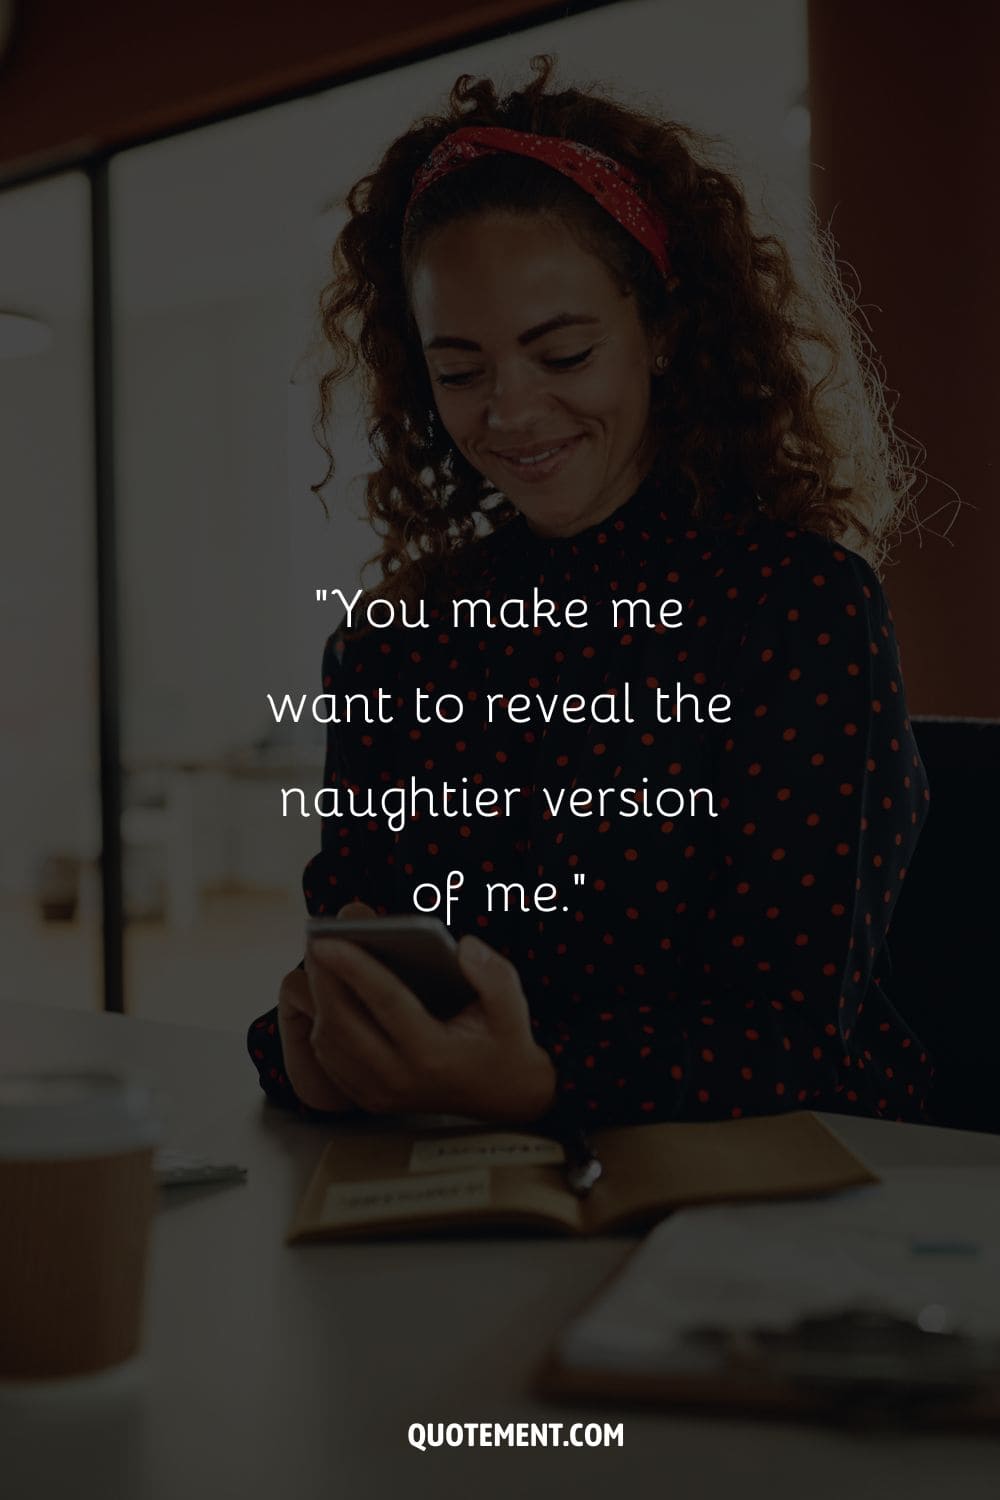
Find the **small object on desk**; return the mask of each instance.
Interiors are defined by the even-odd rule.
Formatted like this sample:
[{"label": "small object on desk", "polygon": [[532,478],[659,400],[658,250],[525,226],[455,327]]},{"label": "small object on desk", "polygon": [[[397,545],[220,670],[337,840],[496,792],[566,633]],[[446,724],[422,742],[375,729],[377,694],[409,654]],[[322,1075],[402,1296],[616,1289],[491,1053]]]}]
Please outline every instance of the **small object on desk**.
[{"label": "small object on desk", "polygon": [[564,1177],[571,1191],[579,1198],[586,1197],[603,1174],[603,1165],[585,1132],[580,1130],[569,1133],[562,1141],[565,1157]]},{"label": "small object on desk", "polygon": [[156,1152],[154,1158],[154,1177],[158,1186],[164,1187],[245,1181],[248,1169],[234,1163],[217,1163],[203,1157],[164,1147]]},{"label": "small object on desk", "polygon": [[782,1331],[766,1326],[737,1333],[723,1327],[706,1326],[689,1329],[685,1339],[714,1347],[725,1364],[756,1368],[763,1378],[781,1380],[866,1407],[876,1399],[903,1411],[931,1398],[959,1397],[1000,1384],[1000,1340],[977,1338],[955,1327],[946,1307],[931,1303],[912,1316],[901,1316],[876,1307],[861,1305],[817,1316],[806,1316]]}]

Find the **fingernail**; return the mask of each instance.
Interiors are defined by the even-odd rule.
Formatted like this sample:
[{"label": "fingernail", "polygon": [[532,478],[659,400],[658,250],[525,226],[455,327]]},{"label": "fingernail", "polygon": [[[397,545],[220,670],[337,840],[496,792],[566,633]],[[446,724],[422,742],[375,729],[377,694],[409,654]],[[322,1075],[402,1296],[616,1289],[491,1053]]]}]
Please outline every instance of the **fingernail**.
[{"label": "fingernail", "polygon": [[467,935],[463,940],[463,948],[464,954],[470,963],[478,967],[485,967],[492,962],[495,956],[493,951],[489,946],[473,935]]}]

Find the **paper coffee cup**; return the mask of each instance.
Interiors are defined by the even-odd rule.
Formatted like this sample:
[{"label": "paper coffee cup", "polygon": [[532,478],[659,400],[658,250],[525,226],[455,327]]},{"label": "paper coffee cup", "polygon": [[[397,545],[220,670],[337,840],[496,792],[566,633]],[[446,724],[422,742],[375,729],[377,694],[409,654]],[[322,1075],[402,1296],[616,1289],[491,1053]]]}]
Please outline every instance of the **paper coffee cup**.
[{"label": "paper coffee cup", "polygon": [[104,1370],[132,1357],[139,1350],[154,1191],[152,1158],[158,1135],[145,1090],[113,1075],[98,1073],[0,1075],[0,1380],[63,1378]]}]

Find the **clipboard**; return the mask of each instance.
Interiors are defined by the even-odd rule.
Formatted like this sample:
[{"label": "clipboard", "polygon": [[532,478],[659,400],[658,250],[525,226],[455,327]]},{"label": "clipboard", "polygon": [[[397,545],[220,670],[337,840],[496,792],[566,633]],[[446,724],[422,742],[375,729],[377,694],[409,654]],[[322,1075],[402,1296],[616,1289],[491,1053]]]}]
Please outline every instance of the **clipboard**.
[{"label": "clipboard", "polygon": [[660,1225],[595,1294],[559,1338],[536,1377],[539,1393],[563,1399],[757,1417],[1000,1433],[1000,1170],[963,1168],[946,1171],[901,1170],[883,1184],[854,1189],[833,1200],[686,1210]]}]

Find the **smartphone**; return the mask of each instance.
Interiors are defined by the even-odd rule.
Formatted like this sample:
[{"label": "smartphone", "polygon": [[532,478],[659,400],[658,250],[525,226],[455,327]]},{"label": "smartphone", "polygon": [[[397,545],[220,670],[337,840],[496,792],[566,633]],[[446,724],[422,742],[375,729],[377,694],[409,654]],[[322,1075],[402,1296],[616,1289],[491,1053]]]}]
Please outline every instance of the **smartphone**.
[{"label": "smartphone", "polygon": [[410,988],[432,1015],[441,1020],[448,1020],[479,997],[459,966],[456,941],[445,925],[436,917],[417,915],[376,917],[356,920],[328,917],[310,918],[306,924],[306,942],[323,935],[355,943],[380,961]]}]

